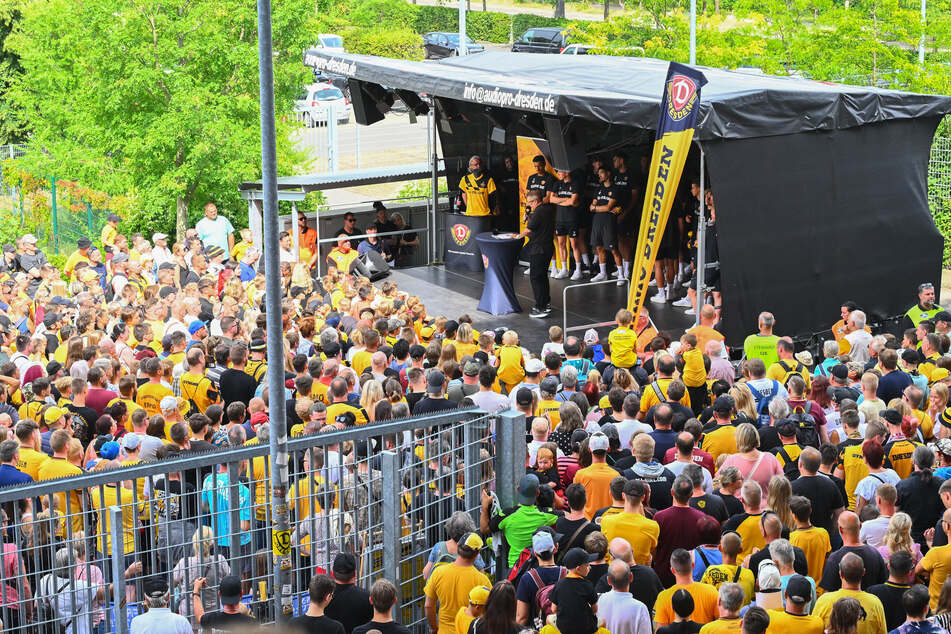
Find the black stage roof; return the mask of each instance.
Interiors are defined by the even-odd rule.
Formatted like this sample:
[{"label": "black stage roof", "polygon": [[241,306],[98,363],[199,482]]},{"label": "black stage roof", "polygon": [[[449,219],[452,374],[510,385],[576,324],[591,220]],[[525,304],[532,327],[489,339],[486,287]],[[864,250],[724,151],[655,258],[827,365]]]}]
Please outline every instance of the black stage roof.
[{"label": "black stage roof", "polygon": [[[547,55],[500,52],[486,52],[432,62],[418,62],[354,54],[332,54],[315,49],[304,53],[305,65],[330,73],[438,97],[552,116],[571,116],[602,123],[650,129],[656,128],[660,98],[668,67],[668,61],[635,57]],[[868,87],[859,87],[786,77],[778,77],[698,66],[709,82],[703,89],[696,134],[698,140],[754,138],[820,130],[841,130],[871,123],[926,117],[939,117],[951,112],[951,97],[919,94]]]}]

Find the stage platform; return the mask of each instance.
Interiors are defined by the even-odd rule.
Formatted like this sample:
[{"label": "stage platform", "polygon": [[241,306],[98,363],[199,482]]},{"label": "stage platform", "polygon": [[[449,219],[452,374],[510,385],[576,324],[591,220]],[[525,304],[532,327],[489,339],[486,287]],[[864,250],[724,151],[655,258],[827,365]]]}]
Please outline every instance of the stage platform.
[{"label": "stage platform", "polygon": [[[430,316],[443,315],[452,318],[467,313],[471,316],[477,330],[492,329],[502,326],[516,330],[519,334],[521,345],[537,353],[548,339],[548,328],[552,325],[563,326],[563,290],[566,286],[578,284],[569,280],[550,280],[553,312],[550,317],[543,319],[530,318],[528,314],[534,302],[530,283],[521,266],[517,267],[513,282],[523,312],[495,317],[476,309],[483,287],[483,273],[451,271],[440,265],[407,268],[393,270],[390,278],[403,290],[422,299]],[[600,322],[612,321],[616,312],[626,301],[628,287],[611,284],[597,284],[568,290],[567,327]],[[667,304],[660,305],[647,301],[647,307],[658,330],[666,330],[677,337],[694,323],[693,317],[685,315],[683,310]],[[603,338],[614,325],[597,328]],[[570,335],[583,336],[583,331],[573,331]]]}]

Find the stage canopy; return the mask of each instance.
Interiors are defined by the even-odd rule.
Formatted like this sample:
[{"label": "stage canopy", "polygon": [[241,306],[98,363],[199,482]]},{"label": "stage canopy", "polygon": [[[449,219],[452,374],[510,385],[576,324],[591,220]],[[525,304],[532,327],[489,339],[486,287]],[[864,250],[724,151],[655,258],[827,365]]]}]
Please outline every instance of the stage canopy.
[{"label": "stage canopy", "polygon": [[[696,137],[705,155],[708,183],[716,199],[725,333],[734,344],[756,329],[757,313],[766,309],[776,314],[778,334],[796,335],[824,330],[838,319],[840,303],[851,299],[880,319],[902,314],[916,299],[916,286],[923,281],[939,282],[943,240],[930,215],[927,199],[927,168],[932,137],[941,117],[951,111],[951,98],[699,67],[709,81],[702,91]],[[427,63],[309,50],[304,55],[305,66],[390,88],[434,96],[449,182],[470,153],[508,154],[515,135],[544,136],[544,117],[556,118],[586,144],[586,152],[607,154],[618,147],[650,149],[668,62],[633,57],[542,55],[488,52]],[[690,158],[696,175],[699,155]],[[504,141],[492,136],[501,129]]]}]

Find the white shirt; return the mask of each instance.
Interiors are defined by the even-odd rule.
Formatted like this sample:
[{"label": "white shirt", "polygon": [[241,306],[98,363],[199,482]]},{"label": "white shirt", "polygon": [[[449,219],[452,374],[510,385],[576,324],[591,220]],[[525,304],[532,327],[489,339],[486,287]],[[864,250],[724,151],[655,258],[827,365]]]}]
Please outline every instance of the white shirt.
[{"label": "white shirt", "polygon": [[872,335],[863,329],[848,334],[844,337],[849,342],[851,347],[848,354],[852,360],[862,363],[866,363],[870,358],[868,346],[872,339]]},{"label": "white shirt", "polygon": [[480,391],[468,397],[475,405],[484,410],[491,413],[511,408],[509,397],[491,391]]},{"label": "white shirt", "polygon": [[614,634],[651,634],[653,630],[650,616],[645,604],[633,598],[631,592],[619,592],[613,590],[601,595],[598,601],[597,617],[604,619],[607,630]]},{"label": "white shirt", "polygon": [[630,442],[631,438],[636,432],[640,431],[648,433],[654,430],[647,424],[631,419],[626,419],[614,424],[618,432],[621,448],[626,448],[630,447]]},{"label": "white shirt", "polygon": [[876,518],[862,523],[859,538],[861,542],[876,548],[882,545],[882,541],[892,517],[884,517],[880,516]]},{"label": "white shirt", "polygon": [[151,608],[146,612],[135,617],[131,620],[130,634],[151,634],[159,632],[170,634],[194,634],[187,618],[171,612],[170,608]]},{"label": "white shirt", "polygon": [[158,266],[166,262],[173,262],[172,254],[167,247],[154,246],[152,249],[152,255],[156,270]]},{"label": "white shirt", "polygon": [[528,388],[534,391],[539,390],[539,384],[534,384],[522,382],[516,386],[509,392],[510,409],[517,409],[516,399],[518,391],[522,388]]},{"label": "white shirt", "polygon": [[[699,464],[694,462],[681,462],[676,460],[663,466],[676,476],[681,475],[685,467],[691,464]],[[705,468],[702,469],[703,477],[703,481],[702,488],[707,495],[713,493],[712,478],[709,471]]]}]

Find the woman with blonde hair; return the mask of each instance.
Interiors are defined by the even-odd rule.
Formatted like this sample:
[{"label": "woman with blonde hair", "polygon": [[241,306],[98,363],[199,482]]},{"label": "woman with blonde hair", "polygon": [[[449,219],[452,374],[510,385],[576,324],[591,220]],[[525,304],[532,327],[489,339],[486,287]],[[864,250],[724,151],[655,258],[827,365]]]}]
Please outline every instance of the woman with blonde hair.
[{"label": "woman with blonde hair", "polygon": [[758,416],[756,411],[754,398],[748,386],[742,383],[737,383],[729,389],[728,394],[734,398],[735,404],[735,409],[739,418],[745,418],[747,422],[753,422],[757,420]]},{"label": "woman with blonde hair", "polygon": [[192,536],[192,555],[179,560],[172,571],[172,586],[179,595],[178,613],[191,619],[192,613],[192,590],[195,579],[206,578],[206,585],[201,592],[201,599],[206,611],[217,610],[218,602],[216,589],[222,578],[231,574],[231,568],[226,558],[222,554],[214,553],[215,537],[211,526],[201,526]]},{"label": "woman with blonde hair", "polygon": [[382,385],[377,379],[372,379],[363,384],[359,401],[362,408],[366,411],[370,421],[374,421],[374,414],[377,402],[383,400],[385,396]]},{"label": "woman with blonde hair", "polygon": [[887,563],[892,553],[904,551],[911,553],[915,566],[922,558],[920,547],[911,537],[912,519],[908,514],[903,512],[897,512],[890,520],[881,544],[877,549]]},{"label": "woman with blonde hair", "polygon": [[766,508],[775,513],[786,527],[791,528],[795,528],[795,518],[789,506],[789,500],[792,495],[791,482],[783,475],[774,475],[769,481],[766,491]]},{"label": "woman with blonde hair", "polygon": [[455,340],[456,356],[456,360],[461,362],[462,358],[467,355],[474,355],[479,349],[478,345],[473,338],[473,330],[471,324],[465,322],[460,324],[457,330]]},{"label": "woman with blonde hair", "polygon": [[[929,407],[927,413],[933,422],[938,422],[948,405],[949,397],[949,387],[943,383],[938,383],[931,387],[929,401]],[[935,434],[936,438],[943,438],[951,436],[951,429],[942,424],[934,425],[937,428]]]},{"label": "woman with blonde hair", "polygon": [[729,456],[724,462],[722,466],[733,466],[738,469],[744,480],[755,480],[765,492],[768,488],[770,479],[774,476],[783,474],[782,468],[775,456],[769,453],[759,451],[759,437],[756,429],[751,423],[741,423],[734,432],[737,449],[737,453]]},{"label": "woman with blonde hair", "polygon": [[452,343],[445,343],[442,347],[439,359],[437,363],[437,368],[445,372],[444,366],[447,361],[456,361],[457,358],[455,345]]}]

